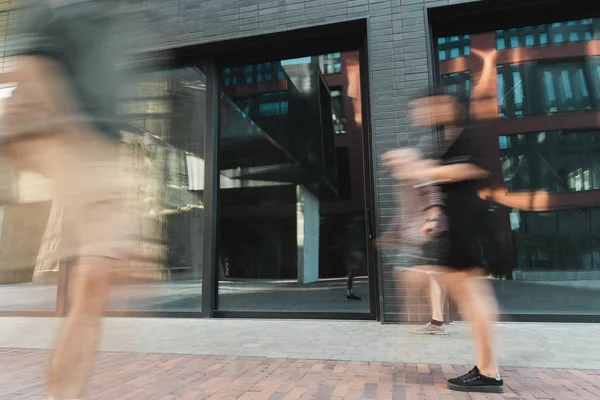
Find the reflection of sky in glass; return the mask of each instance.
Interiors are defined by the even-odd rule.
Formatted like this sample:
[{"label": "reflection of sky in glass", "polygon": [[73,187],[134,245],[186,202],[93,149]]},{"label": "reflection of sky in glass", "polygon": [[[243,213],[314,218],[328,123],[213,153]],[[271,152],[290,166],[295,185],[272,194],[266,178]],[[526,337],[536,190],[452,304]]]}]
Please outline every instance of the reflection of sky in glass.
[{"label": "reflection of sky in glass", "polygon": [[523,86],[520,72],[516,71],[514,73],[513,71],[514,91],[514,100],[517,105],[522,105],[523,101]]},{"label": "reflection of sky in glass", "polygon": [[578,71],[578,75],[580,82],[583,97],[589,97],[589,95],[586,82],[585,79],[585,77],[582,69],[579,69]]},{"label": "reflection of sky in glass", "polygon": [[528,46],[533,46],[534,44],[534,36],[531,34],[527,34],[525,40],[525,45]]},{"label": "reflection of sky in glass", "polygon": [[554,36],[554,42],[557,43],[562,43],[564,39],[562,33],[556,33]]},{"label": "reflection of sky in glass", "polygon": [[537,140],[538,144],[542,144],[546,139],[546,133],[544,132],[539,132],[537,136]]},{"label": "reflection of sky in glass", "polygon": [[510,212],[510,220],[511,230],[515,231],[520,229],[520,211],[517,209],[515,209]]},{"label": "reflection of sky in glass", "polygon": [[497,38],[496,41],[496,48],[499,50],[504,50],[505,48],[505,43],[504,38]]},{"label": "reflection of sky in glass", "polygon": [[544,75],[544,80],[546,93],[548,100],[552,102],[556,101],[556,95],[554,87],[554,85],[551,72],[545,70]]},{"label": "reflection of sky in glass", "polygon": [[509,140],[507,136],[499,136],[499,145],[501,149],[507,149],[509,146]]},{"label": "reflection of sky in glass", "polygon": [[567,70],[563,69],[562,71],[561,69],[561,77],[563,85],[564,94],[567,99],[573,99],[573,93],[570,80],[569,75]]},{"label": "reflection of sky in glass", "polygon": [[500,107],[502,107],[506,104],[504,102],[505,92],[505,86],[504,77],[500,72],[497,77],[498,95],[498,102]]},{"label": "reflection of sky in glass", "polygon": [[293,59],[285,60],[281,61],[281,66],[290,65],[303,64],[307,64],[311,63],[311,57],[309,56],[310,57],[305,57]]}]

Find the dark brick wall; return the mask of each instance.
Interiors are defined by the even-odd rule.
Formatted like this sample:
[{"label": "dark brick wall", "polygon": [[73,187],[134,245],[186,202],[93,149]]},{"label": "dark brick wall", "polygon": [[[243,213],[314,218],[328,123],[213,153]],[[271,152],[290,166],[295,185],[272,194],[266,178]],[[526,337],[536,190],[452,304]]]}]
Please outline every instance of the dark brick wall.
[{"label": "dark brick wall", "polygon": [[[379,209],[379,228],[383,230],[394,212],[392,197],[393,182],[379,166],[379,157],[385,150],[414,143],[422,135],[431,133],[410,129],[407,119],[407,100],[429,85],[426,46],[425,5],[446,5],[452,1],[393,0],[204,0],[160,1],[162,19],[157,21],[151,41],[158,47],[183,46],[307,27],[363,18],[368,18],[369,55],[371,78],[371,103],[374,150],[378,159],[374,167],[376,176],[376,192]],[[382,271],[384,320],[389,321],[408,321],[415,322],[429,319],[426,297],[422,296],[417,302],[413,297],[408,307],[407,293],[399,289],[404,285],[392,271],[389,262],[383,257],[380,264]]]}]

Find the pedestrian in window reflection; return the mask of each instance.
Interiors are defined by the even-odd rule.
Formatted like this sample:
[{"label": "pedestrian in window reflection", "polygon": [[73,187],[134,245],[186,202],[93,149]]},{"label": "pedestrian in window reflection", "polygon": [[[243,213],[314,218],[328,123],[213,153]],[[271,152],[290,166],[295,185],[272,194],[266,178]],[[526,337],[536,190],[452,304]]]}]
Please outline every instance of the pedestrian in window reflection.
[{"label": "pedestrian in window reflection", "polygon": [[365,249],[366,245],[366,236],[364,224],[364,219],[359,215],[353,217],[345,224],[344,229],[345,238],[344,247],[344,260],[347,272],[347,282],[346,299],[358,301],[363,299],[353,293],[354,278],[361,267],[365,265],[366,261]]},{"label": "pedestrian in window reflection", "polygon": [[[413,267],[417,271],[424,271],[438,275],[466,317],[472,321],[473,335],[477,351],[477,364],[468,374],[448,380],[448,388],[459,391],[500,393],[504,391],[504,385],[499,373],[492,336],[492,323],[497,312],[497,303],[490,284],[486,279],[480,279],[486,275],[483,267],[482,238],[491,232],[483,232],[481,221],[489,217],[488,204],[480,198],[478,193],[489,174],[486,168],[485,157],[478,142],[485,130],[485,122],[473,120],[489,116],[488,101],[490,97],[487,88],[490,84],[494,67],[495,51],[487,54],[476,52],[484,61],[483,73],[473,91],[474,99],[471,105],[472,121],[466,126],[467,115],[466,108],[455,96],[439,93],[435,93],[413,101],[409,108],[412,125],[421,128],[435,127],[443,131],[441,160],[425,159],[415,149],[399,149],[384,154],[384,163],[398,179],[412,182],[415,187],[439,185],[445,194],[443,207],[434,207],[425,221],[422,232],[426,235],[437,231],[437,240],[425,241],[424,252],[433,242],[436,247],[437,265]],[[447,230],[438,229],[437,224],[447,222]]]}]

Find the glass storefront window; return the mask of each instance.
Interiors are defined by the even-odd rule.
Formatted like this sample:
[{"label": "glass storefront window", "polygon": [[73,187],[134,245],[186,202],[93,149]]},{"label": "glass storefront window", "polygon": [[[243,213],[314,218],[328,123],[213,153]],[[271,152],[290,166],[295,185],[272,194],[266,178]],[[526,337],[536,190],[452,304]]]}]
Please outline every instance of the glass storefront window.
[{"label": "glass storefront window", "polygon": [[148,245],[146,250],[159,258],[161,262],[159,266],[146,267],[142,265],[128,266],[137,275],[146,275],[159,283],[130,285],[117,287],[110,304],[110,310],[153,311],[201,311],[202,300],[203,243],[204,199],[206,79],[200,68],[189,68],[159,72],[140,76],[136,84],[124,88],[120,108],[126,122],[123,127],[124,145],[124,157],[132,157],[143,178],[138,188],[140,201],[145,217],[141,230],[144,236],[156,239],[156,244]]},{"label": "glass storefront window", "polygon": [[[217,309],[221,311],[324,312],[366,313],[370,311],[369,279],[365,250],[367,241],[365,220],[364,183],[360,94],[360,77],[358,52],[335,53],[273,62],[281,68],[280,79],[268,85],[252,83],[226,85],[224,78],[231,67],[221,69],[219,156],[218,288]],[[358,298],[347,300],[349,270],[353,276],[353,292]],[[338,73],[346,74],[341,86]]]},{"label": "glass storefront window", "polygon": [[573,111],[585,111],[595,109],[600,99],[592,89],[595,84],[588,76],[586,62],[582,59],[563,62],[529,62],[520,64],[502,65],[497,66],[497,79],[499,116],[510,118],[528,115],[561,113]]},{"label": "glass storefront window", "polygon": [[[474,50],[486,52],[494,48],[499,51],[496,57],[496,86],[485,93],[482,103],[491,108],[495,99],[498,112],[496,121],[492,115],[470,117],[492,119],[482,142],[491,149],[486,158],[491,174],[487,184],[493,195],[493,233],[499,241],[498,253],[486,256],[489,261],[503,260],[504,264],[490,274],[503,314],[598,314],[597,302],[589,300],[597,297],[600,279],[600,233],[600,202],[597,191],[600,187],[600,126],[596,115],[600,109],[600,57],[594,55],[587,43],[598,35],[596,17],[519,27],[507,26],[496,31],[482,32],[471,35],[471,57],[466,60],[451,63],[452,36],[435,38],[440,56],[441,85],[448,93],[461,94],[463,82],[470,84],[469,97],[477,92],[482,69]],[[463,75],[466,68],[470,68],[470,77]]]},{"label": "glass storefront window", "polygon": [[522,145],[513,147],[508,144],[517,141],[517,135],[500,136],[499,143],[501,150],[502,169],[504,182],[508,191],[515,192],[538,190],[544,190],[550,192],[578,192],[598,189],[598,183],[600,179],[600,144],[596,141],[600,132],[591,129],[590,131],[574,132],[555,131],[525,134],[521,135]]}]

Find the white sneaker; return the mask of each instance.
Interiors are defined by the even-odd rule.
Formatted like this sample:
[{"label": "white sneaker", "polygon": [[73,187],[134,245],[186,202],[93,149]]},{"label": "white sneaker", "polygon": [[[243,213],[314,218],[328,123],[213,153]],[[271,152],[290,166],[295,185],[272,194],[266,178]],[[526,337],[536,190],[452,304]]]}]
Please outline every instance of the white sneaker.
[{"label": "white sneaker", "polygon": [[425,325],[415,329],[414,333],[422,335],[447,335],[448,333],[447,329],[446,329],[445,325],[438,326],[434,325],[430,322]]}]

